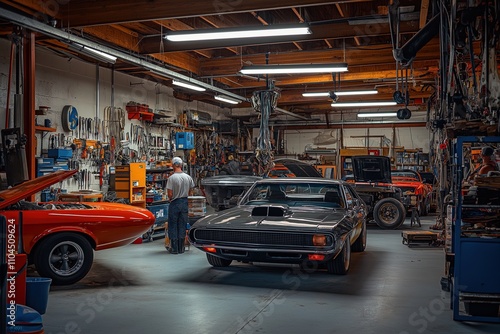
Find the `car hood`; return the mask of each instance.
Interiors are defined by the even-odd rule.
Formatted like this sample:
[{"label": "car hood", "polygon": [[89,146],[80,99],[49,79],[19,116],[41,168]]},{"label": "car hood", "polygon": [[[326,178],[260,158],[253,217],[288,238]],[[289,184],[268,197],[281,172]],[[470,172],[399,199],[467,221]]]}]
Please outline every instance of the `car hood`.
[{"label": "car hood", "polygon": [[313,166],[300,160],[283,158],[284,159],[277,159],[273,162],[277,165],[282,165],[288,169],[292,173],[297,177],[318,177],[322,178],[322,174]]},{"label": "car hood", "polygon": [[32,180],[26,181],[13,187],[12,188],[0,191],[0,209],[3,209],[44,189],[71,176],[77,172],[77,170],[72,170],[68,171],[60,170],[34,179]]},{"label": "car hood", "polygon": [[383,156],[352,156],[354,178],[356,182],[375,182],[392,183],[391,174],[390,158]]},{"label": "car hood", "polygon": [[[197,221],[193,227],[197,228],[201,228],[205,227],[213,229],[219,228],[232,229],[246,229],[287,230],[303,230],[304,228],[319,229],[322,224],[330,228],[344,218],[346,211],[343,209],[321,209],[317,207],[296,207],[290,208],[286,205],[271,205],[269,206],[240,206],[229,209],[222,212],[207,216]],[[257,209],[265,210],[269,207],[276,208],[279,213],[281,209],[286,213],[283,215],[251,215]]]},{"label": "car hood", "polygon": [[423,184],[420,182],[416,181],[400,180],[396,178],[393,179],[393,184],[399,186],[403,186],[410,187],[408,186],[415,187],[423,187]]},{"label": "car hood", "polygon": [[255,181],[263,179],[261,177],[256,176],[238,175],[216,175],[218,176],[207,177],[202,179],[201,184],[204,186],[251,186]]}]

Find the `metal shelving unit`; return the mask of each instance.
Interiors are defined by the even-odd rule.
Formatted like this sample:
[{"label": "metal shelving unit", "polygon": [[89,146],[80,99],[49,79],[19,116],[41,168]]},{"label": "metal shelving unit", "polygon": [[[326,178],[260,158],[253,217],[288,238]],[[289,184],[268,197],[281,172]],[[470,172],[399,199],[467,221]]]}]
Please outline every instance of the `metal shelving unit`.
[{"label": "metal shelving unit", "polygon": [[[475,199],[466,194],[462,187],[462,183],[466,166],[465,161],[464,148],[469,148],[471,144],[475,145],[480,144],[487,145],[500,144],[500,137],[484,137],[466,136],[456,138],[454,142],[454,164],[456,169],[454,185],[454,199],[455,207],[451,214],[452,245],[451,250],[447,249],[447,258],[452,257],[452,264],[450,268],[453,316],[453,320],[464,321],[489,322],[500,322],[500,217],[500,199],[493,197],[487,197],[483,199],[476,195]],[[500,194],[500,188],[485,186],[480,187],[485,191]]]}]

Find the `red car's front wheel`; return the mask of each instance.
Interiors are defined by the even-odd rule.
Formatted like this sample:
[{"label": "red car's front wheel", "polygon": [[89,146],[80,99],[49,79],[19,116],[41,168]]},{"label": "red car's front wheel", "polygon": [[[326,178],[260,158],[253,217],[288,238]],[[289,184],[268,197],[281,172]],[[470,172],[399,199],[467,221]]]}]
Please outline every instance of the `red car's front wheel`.
[{"label": "red car's front wheel", "polygon": [[40,276],[51,278],[54,285],[66,285],[75,283],[85,277],[91,268],[93,260],[93,250],[90,243],[84,236],[73,233],[60,233],[51,235],[40,241],[34,250],[33,257],[35,266]]}]

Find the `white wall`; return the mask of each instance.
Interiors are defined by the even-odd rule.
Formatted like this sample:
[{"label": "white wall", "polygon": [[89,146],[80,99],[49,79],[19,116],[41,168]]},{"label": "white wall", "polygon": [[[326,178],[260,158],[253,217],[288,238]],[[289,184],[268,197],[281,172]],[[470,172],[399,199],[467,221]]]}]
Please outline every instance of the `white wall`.
[{"label": "white wall", "polygon": [[430,133],[425,127],[407,127],[395,129],[395,138],[393,138],[393,128],[367,128],[362,129],[358,128],[339,130],[341,129],[323,130],[325,129],[297,130],[285,130],[286,146],[287,154],[303,154],[306,145],[313,144],[315,138],[320,135],[330,135],[338,140],[335,144],[324,144],[312,145],[315,147],[322,147],[339,149],[341,132],[343,134],[343,141],[344,147],[381,147],[381,140],[379,136],[383,136],[392,142],[392,146],[403,147],[407,149],[413,149],[420,148],[425,152],[429,152]]}]

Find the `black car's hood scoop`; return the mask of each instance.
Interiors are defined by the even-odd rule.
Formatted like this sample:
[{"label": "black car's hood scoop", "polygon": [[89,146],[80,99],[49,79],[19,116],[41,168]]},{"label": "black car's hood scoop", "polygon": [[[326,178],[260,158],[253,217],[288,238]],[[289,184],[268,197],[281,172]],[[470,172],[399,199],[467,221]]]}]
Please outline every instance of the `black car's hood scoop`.
[{"label": "black car's hood scoop", "polygon": [[383,156],[352,156],[353,167],[353,171],[354,177],[356,182],[371,182],[392,183],[391,177],[391,173],[390,158]]},{"label": "black car's hood scoop", "polygon": [[279,206],[267,205],[265,206],[259,206],[252,209],[252,216],[255,217],[282,217],[286,216],[290,214],[290,210],[288,206]]}]

